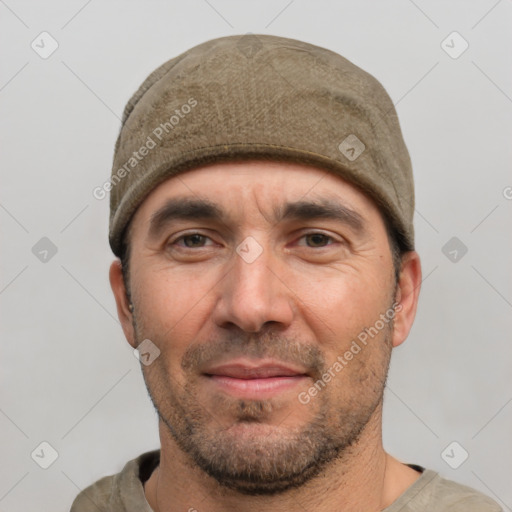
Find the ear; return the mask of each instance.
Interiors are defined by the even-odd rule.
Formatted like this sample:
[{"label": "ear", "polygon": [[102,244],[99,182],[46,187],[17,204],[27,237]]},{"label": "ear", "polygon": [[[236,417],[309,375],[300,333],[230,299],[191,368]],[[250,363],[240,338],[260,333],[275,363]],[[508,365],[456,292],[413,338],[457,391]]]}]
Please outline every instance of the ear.
[{"label": "ear", "polygon": [[116,303],[118,316],[127,341],[134,348],[136,348],[135,340],[135,336],[132,319],[132,313],[129,307],[129,300],[127,296],[126,289],[123,278],[122,271],[121,261],[117,259],[110,265],[109,277],[111,288],[113,292]]},{"label": "ear", "polygon": [[393,347],[398,346],[405,341],[410,331],[415,317],[419,296],[422,276],[421,271],[421,265],[419,256],[415,251],[411,251],[404,254],[402,261],[400,274],[395,301],[397,305],[395,310],[396,314],[394,318],[393,331]]}]

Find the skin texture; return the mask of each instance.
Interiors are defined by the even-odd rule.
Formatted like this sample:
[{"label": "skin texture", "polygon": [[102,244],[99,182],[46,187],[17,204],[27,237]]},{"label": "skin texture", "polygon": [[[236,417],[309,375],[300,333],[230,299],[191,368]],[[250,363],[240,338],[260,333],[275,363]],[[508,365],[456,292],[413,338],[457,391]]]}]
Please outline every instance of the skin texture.
[{"label": "skin texture", "polygon": [[[421,475],[387,454],[382,447],[382,397],[392,350],[406,339],[414,319],[421,280],[419,256],[414,252],[405,254],[399,279],[396,283],[385,223],[373,200],[339,177],[320,169],[290,163],[248,161],[215,164],[188,171],[163,182],[148,195],[131,220],[130,295],[134,307],[131,311],[118,259],[110,267],[110,280],[126,339],[134,347],[148,338],[161,352],[150,365],[142,365],[145,382],[160,419],[161,463],[145,485],[146,498],[154,511],[196,509],[200,511],[256,510],[377,511],[388,506]],[[277,392],[242,395],[207,374],[212,367],[235,360],[254,365],[262,361],[283,362],[302,375]],[[223,221],[208,219],[178,219],[165,225],[158,236],[148,237],[151,216],[171,198],[207,199],[226,212]],[[319,200],[326,197],[351,210],[359,219],[359,227],[343,220],[322,218],[274,220],[274,215],[286,202]],[[374,335],[351,358],[345,356],[358,336],[374,326]],[[324,383],[316,393],[309,391],[320,378]],[[341,356],[345,363],[340,371],[334,366]],[[393,320],[378,323],[384,313]],[[298,397],[310,396],[308,403]]]}]

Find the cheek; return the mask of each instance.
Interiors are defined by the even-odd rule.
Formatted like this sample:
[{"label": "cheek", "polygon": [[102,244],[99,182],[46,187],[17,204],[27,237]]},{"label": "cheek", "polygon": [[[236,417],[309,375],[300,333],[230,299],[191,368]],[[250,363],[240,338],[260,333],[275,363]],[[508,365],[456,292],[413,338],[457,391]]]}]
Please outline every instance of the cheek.
[{"label": "cheek", "polygon": [[372,326],[388,308],[391,292],[388,283],[383,280],[372,279],[370,273],[363,273],[342,274],[338,271],[337,275],[320,280],[313,280],[302,284],[302,288],[295,293],[302,299],[298,304],[301,309],[301,314],[317,333],[318,341],[326,343],[325,349],[341,350],[361,333],[364,329]]},{"label": "cheek", "polygon": [[190,273],[185,275],[178,272],[167,272],[163,270],[156,269],[149,271],[140,271],[137,276],[137,287],[133,290],[132,295],[136,306],[139,335],[157,340],[161,351],[165,351],[168,347],[171,339],[173,352],[181,352],[185,350],[187,345],[197,336],[197,331],[200,321],[204,314],[204,309],[207,304],[209,292],[214,284],[209,282]]},{"label": "cheek", "polygon": [[322,379],[330,382],[328,395],[332,396],[333,400],[356,406],[358,402],[372,401],[379,396],[385,377],[390,354],[389,341],[390,324],[380,321],[381,315],[386,313],[390,305],[390,292],[389,283],[380,280],[368,278],[369,271],[364,280],[361,275],[343,276],[327,280],[323,283],[317,283],[315,287],[308,286],[305,290],[307,307],[301,312],[325,356],[327,372]]},{"label": "cheek", "polygon": [[170,293],[167,287],[158,282],[150,289],[150,293],[142,295],[137,310],[137,336],[140,341],[148,339],[158,347],[159,353],[157,358],[149,365],[143,367],[146,381],[154,396],[159,397],[169,395],[169,388],[174,389],[173,394],[182,389],[185,384],[181,367],[181,362],[184,354],[190,344],[197,336],[197,330],[191,320],[194,312],[190,310],[190,303],[183,296],[177,297],[174,292]]}]

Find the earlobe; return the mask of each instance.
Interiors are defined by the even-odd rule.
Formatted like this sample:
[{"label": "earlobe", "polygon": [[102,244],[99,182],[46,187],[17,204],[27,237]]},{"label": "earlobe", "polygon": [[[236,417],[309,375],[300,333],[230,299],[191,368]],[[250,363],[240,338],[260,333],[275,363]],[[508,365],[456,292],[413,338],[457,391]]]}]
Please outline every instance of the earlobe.
[{"label": "earlobe", "polygon": [[116,304],[118,316],[126,338],[129,343],[135,348],[135,334],[133,328],[132,310],[134,306],[131,306],[123,278],[121,262],[118,258],[112,262],[109,271],[109,278],[112,291],[113,292]]},{"label": "earlobe", "polygon": [[397,304],[393,328],[393,348],[404,342],[408,335],[413,324],[417,308],[421,283],[421,265],[419,256],[414,250],[403,255],[401,269],[395,300]]}]

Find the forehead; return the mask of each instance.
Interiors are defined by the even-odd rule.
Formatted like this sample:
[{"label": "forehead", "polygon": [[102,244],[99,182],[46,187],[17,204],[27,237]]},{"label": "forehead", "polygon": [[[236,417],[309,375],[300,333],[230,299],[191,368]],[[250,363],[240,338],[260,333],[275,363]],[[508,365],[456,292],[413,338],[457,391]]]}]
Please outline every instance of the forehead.
[{"label": "forehead", "polygon": [[188,197],[192,199],[207,199],[210,203],[219,205],[220,209],[230,215],[237,215],[255,212],[269,219],[277,217],[276,213],[282,206],[291,202],[306,201],[342,206],[359,214],[364,221],[371,222],[377,218],[382,221],[380,212],[372,199],[355,186],[329,171],[303,164],[284,162],[248,160],[234,162],[216,163],[192,169],[169,178],[160,184],[147,196],[139,207],[131,224],[149,224],[152,215],[170,199]]}]

